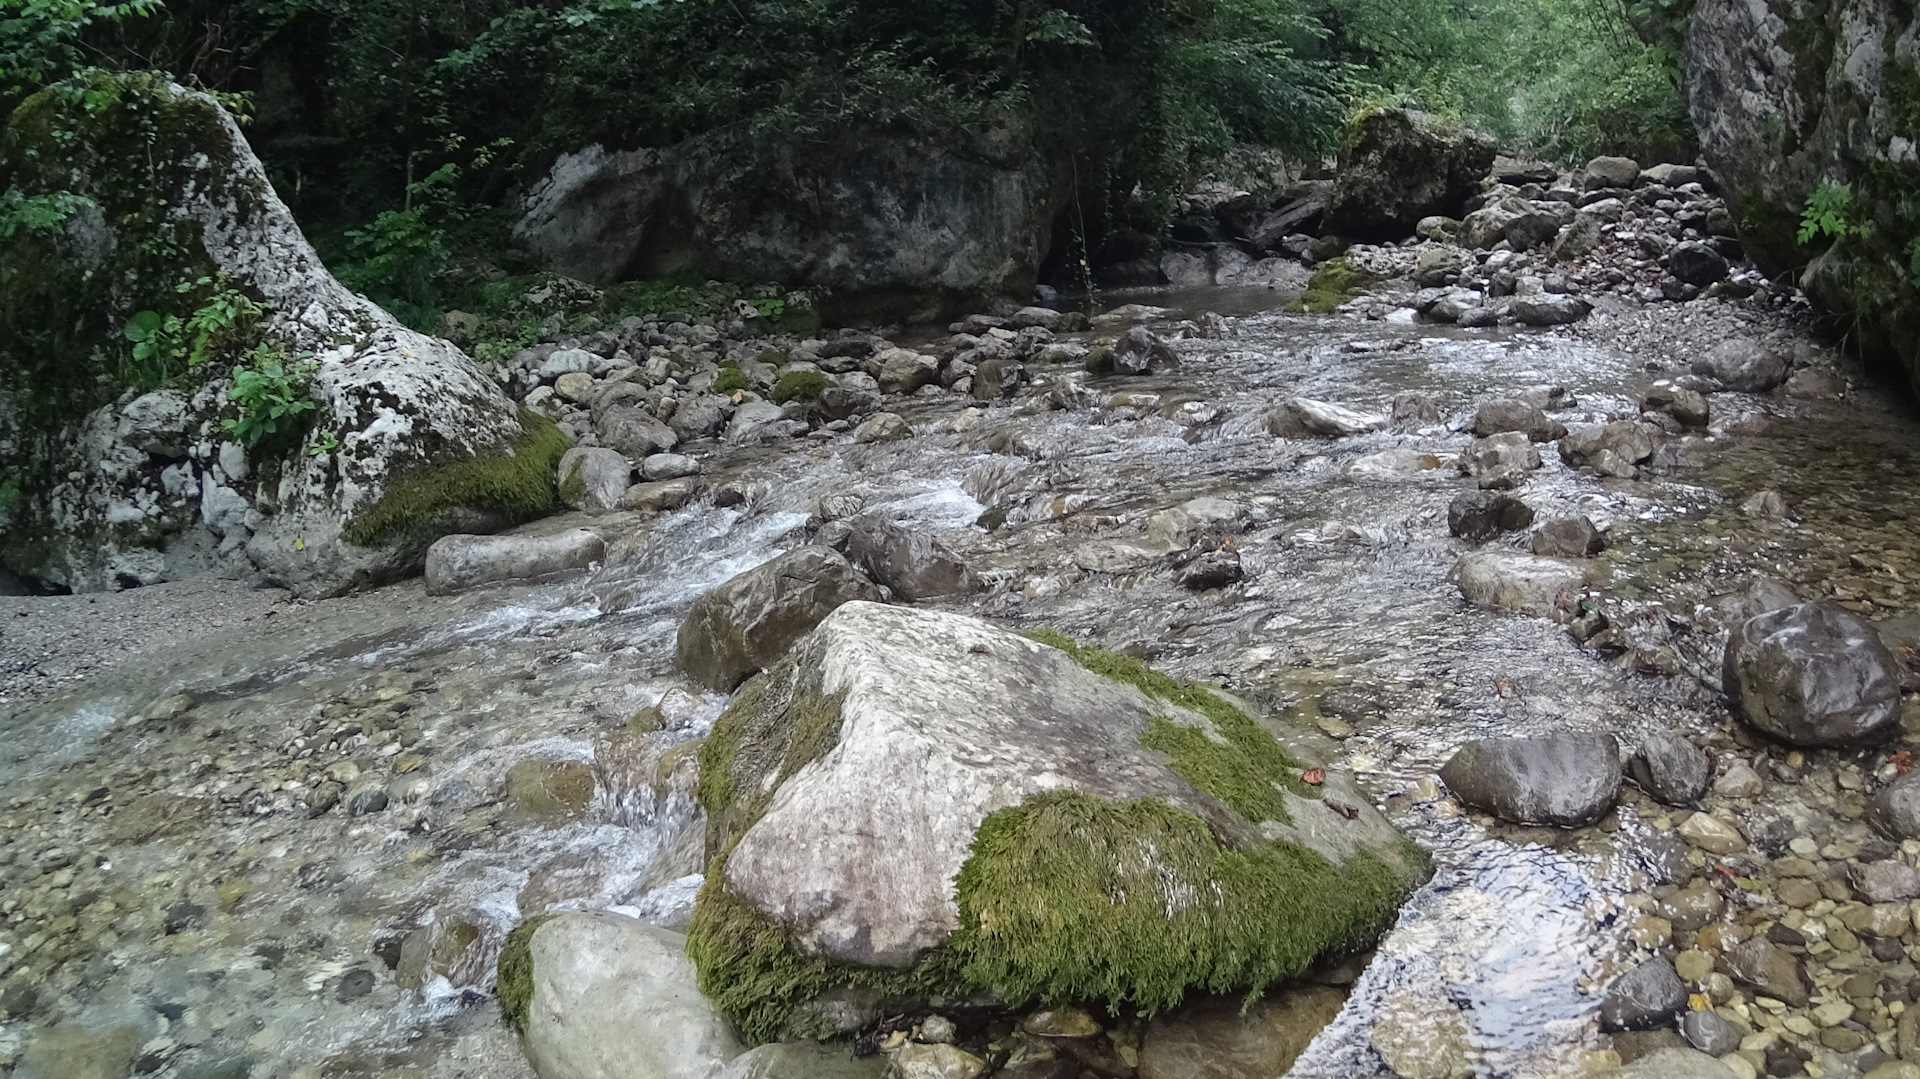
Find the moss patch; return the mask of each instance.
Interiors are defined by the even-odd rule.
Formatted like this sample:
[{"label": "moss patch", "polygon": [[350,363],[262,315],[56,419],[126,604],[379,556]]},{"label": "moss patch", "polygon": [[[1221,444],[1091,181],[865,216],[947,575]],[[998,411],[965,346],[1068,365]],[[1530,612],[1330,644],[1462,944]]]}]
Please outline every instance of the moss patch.
[{"label": "moss patch", "polygon": [[711,387],[716,394],[728,395],[748,389],[751,384],[747,375],[738,365],[730,364],[720,368]]},{"label": "moss patch", "polygon": [[1303,764],[1285,751],[1276,740],[1240,709],[1204,687],[1185,685],[1135,659],[1085,646],[1054,630],[1030,631],[1029,638],[1061,650],[1087,670],[1143,691],[1150,697],[1205,715],[1220,738],[1216,739],[1200,728],[1175,724],[1157,717],[1139,739],[1143,747],[1168,754],[1173,770],[1199,790],[1220,799],[1251,822],[1269,820],[1290,824],[1282,791],[1317,798],[1320,791],[1299,779]]},{"label": "moss patch", "polygon": [[520,414],[524,435],[508,450],[426,465],[392,484],[378,502],[355,513],[342,533],[347,542],[363,546],[424,539],[436,533],[450,514],[463,509],[494,513],[516,523],[550,514],[559,507],[554,477],[558,460],[572,443],[550,420],[523,409]]},{"label": "moss patch", "polygon": [[1338,866],[1302,845],[1276,840],[1239,853],[1223,846],[1198,817],[1155,798],[1113,803],[1072,791],[1054,791],[992,814],[981,824],[969,858],[956,878],[961,928],[946,946],[961,960],[965,981],[1008,1002],[1107,1001],[1152,1013],[1176,1005],[1187,993],[1253,990],[1298,975],[1322,955],[1369,945],[1389,926],[1425,858],[1408,842],[1403,869],[1365,852]]},{"label": "moss patch", "polygon": [[504,1020],[515,1033],[524,1035],[533,995],[533,964],[530,949],[531,938],[538,928],[557,915],[546,913],[526,919],[509,932],[503,944],[497,966],[495,993]]},{"label": "moss patch", "polygon": [[700,751],[697,796],[708,817],[707,851],[710,855],[727,849],[763,815],[777,787],[809,763],[819,759],[838,744],[842,715],[842,696],[821,693],[817,687],[801,684],[798,664],[790,658],[748,681],[716,722]]},{"label": "moss patch", "polygon": [[959,998],[967,989],[950,952],[939,948],[908,969],[865,967],[802,954],[793,944],[789,933],[725,890],[722,858],[712,862],[688,931],[687,952],[698,968],[700,989],[751,1043],[830,1037],[835,1031],[807,1005],[836,990],[860,989],[886,997],[922,1001]]},{"label": "moss patch", "polygon": [[1103,344],[1091,348],[1083,362],[1083,367],[1088,373],[1098,375],[1111,373],[1113,369],[1113,350],[1111,346]]},{"label": "moss patch", "polygon": [[1366,276],[1355,270],[1343,256],[1322,263],[1310,278],[1306,291],[1288,306],[1289,311],[1323,314],[1330,313],[1359,294],[1369,282]]},{"label": "moss patch", "polygon": [[816,402],[832,384],[830,377],[820,371],[803,369],[789,372],[777,380],[772,391],[772,399],[777,405],[792,401]]}]

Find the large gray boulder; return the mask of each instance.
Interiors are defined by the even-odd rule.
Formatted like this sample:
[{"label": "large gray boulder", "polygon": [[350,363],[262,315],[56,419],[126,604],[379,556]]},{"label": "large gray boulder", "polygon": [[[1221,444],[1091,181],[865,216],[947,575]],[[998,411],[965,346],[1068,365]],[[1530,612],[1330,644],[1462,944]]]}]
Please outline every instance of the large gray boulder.
[{"label": "large gray boulder", "polygon": [[1703,360],[1692,365],[1693,372],[1716,379],[1725,390],[1760,393],[1770,391],[1784,382],[1788,375],[1788,359],[1781,352],[1762,341],[1751,338],[1731,338],[1715,345]]},{"label": "large gray boulder", "polygon": [[1480,739],[1463,746],[1440,770],[1440,778],[1464,802],[1510,822],[1574,827],[1593,823],[1611,808],[1622,779],[1618,744],[1609,733],[1561,733],[1534,737]]},{"label": "large gray boulder", "polygon": [[1759,730],[1795,745],[1853,747],[1890,735],[1897,722],[1900,700],[1899,667],[1871,624],[1834,603],[1823,601],[1785,608],[1749,619],[1732,629],[1724,656],[1722,682],[1734,713]]},{"label": "large gray boulder", "polygon": [[[325,596],[416,572],[427,545],[444,533],[495,530],[553,509],[553,467],[567,440],[543,420],[524,416],[498,385],[452,344],[409,329],[330,275],[275,192],[235,122],[214,98],[148,73],[94,74],[83,87],[50,87],[22,108],[0,155],[0,170],[22,197],[66,191],[87,200],[62,229],[24,231],[0,245],[0,276],[11,282],[0,306],[0,388],[26,384],[66,397],[40,430],[50,452],[14,507],[0,511],[0,565],[25,576],[84,592],[214,573],[260,576],[304,596]],[[113,403],[123,387],[101,384],[91,366],[94,348],[125,349],[124,327],[141,310],[186,317],[207,294],[174,286],[203,277],[221,280],[263,308],[255,337],[293,358],[309,357],[304,398],[315,407],[293,432],[240,454],[221,424],[240,415],[227,362],[207,362],[182,373],[178,392]],[[173,493],[162,486],[160,463],[172,461]],[[142,251],[173,251],[159,266]],[[179,497],[184,482],[202,492],[198,499]]]},{"label": "large gray boulder", "polygon": [[781,555],[735,577],[696,600],[677,632],[676,659],[680,668],[697,683],[720,691],[731,691],[752,674],[773,663],[839,605],[856,600],[878,600],[881,594],[872,582],[835,550],[824,546],[805,546]]},{"label": "large gray boulder", "polygon": [[[744,1051],[740,1041],[699,990],[695,966],[687,957],[682,936],[608,912],[565,912],[551,917],[509,946],[526,948],[524,956],[502,957],[502,971],[523,970],[531,982],[521,1018],[523,1048],[539,1079],[711,1079]],[[514,1001],[515,994],[508,990],[502,1000]]]},{"label": "large gray boulder", "polygon": [[837,314],[924,320],[964,308],[979,309],[990,297],[1031,293],[1047,246],[1057,183],[1028,135],[1013,125],[979,138],[937,134],[932,130],[849,130],[834,140],[766,137],[747,155],[724,135],[704,136],[659,149],[609,150],[597,144],[560,156],[527,196],[512,235],[530,252],[561,273],[598,284],[674,273],[825,288]]},{"label": "large gray boulder", "polygon": [[[1157,1009],[1178,1002],[1190,986],[1260,986],[1298,973],[1314,954],[1364,945],[1389,923],[1402,897],[1427,874],[1426,862],[1342,772],[1317,773],[1225,697],[1174,682],[1122,657],[1036,641],[960,615],[858,602],[838,607],[780,663],[743,688],[706,742],[700,773],[715,870],[695,912],[690,949],[721,1009],[754,1038],[858,1024],[866,1014],[838,985],[871,1007],[909,983],[916,999],[1108,998]],[[775,977],[786,953],[827,965],[817,976]]]},{"label": "large gray boulder", "polygon": [[632,464],[624,455],[615,450],[599,447],[574,447],[562,455],[557,472],[559,494],[562,502],[571,508],[593,513],[605,512],[617,509],[631,481]]},{"label": "large gray boulder", "polygon": [[1496,151],[1493,141],[1480,133],[1452,128],[1431,115],[1394,106],[1366,110],[1350,124],[1340,150],[1333,197],[1326,216],[1326,230],[1346,237],[1365,239],[1397,239],[1411,234],[1421,219],[1431,216],[1460,217],[1465,203],[1489,171]]}]

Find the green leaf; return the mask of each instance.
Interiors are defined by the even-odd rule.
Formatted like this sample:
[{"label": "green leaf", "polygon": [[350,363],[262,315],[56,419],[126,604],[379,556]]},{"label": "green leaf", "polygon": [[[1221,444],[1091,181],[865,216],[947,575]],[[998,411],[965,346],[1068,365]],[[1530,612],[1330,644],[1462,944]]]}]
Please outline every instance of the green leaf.
[{"label": "green leaf", "polygon": [[150,342],[161,330],[164,320],[159,313],[151,310],[143,310],[135,314],[128,319],[123,332],[128,341],[138,343]]}]

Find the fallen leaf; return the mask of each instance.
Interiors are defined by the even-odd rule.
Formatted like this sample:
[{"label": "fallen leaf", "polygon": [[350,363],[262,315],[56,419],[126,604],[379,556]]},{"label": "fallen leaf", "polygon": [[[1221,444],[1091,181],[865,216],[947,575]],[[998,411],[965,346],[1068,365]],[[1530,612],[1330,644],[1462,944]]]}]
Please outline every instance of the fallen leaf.
[{"label": "fallen leaf", "polygon": [[1315,768],[1305,771],[1300,777],[1303,782],[1312,786],[1320,786],[1325,780],[1325,771],[1321,768]]}]

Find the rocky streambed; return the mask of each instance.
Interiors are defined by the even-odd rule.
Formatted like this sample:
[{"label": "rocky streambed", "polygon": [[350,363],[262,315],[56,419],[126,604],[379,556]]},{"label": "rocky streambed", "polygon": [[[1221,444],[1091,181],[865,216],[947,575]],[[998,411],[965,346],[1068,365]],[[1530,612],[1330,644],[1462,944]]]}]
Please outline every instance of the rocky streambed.
[{"label": "rocky streambed", "polygon": [[[1331,317],[1286,313],[1280,292],[1203,290],[1142,296],[1084,329],[1043,312],[970,323],[966,340],[832,335],[763,362],[696,324],[638,324],[528,352],[502,377],[584,444],[562,472],[578,511],[522,528],[523,551],[575,551],[523,581],[499,550],[442,558],[429,577],[338,600],[245,605],[132,656],[52,692],[14,650],[0,777],[0,1060],[18,1075],[528,1076],[530,1066],[493,997],[508,932],[544,911],[608,911],[669,931],[686,930],[707,868],[696,761],[737,680],[775,655],[701,669],[675,649],[695,601],[741,574],[803,548],[839,550],[858,579],[840,599],[885,598],[1018,631],[1052,631],[1227,693],[1300,754],[1323,760],[1434,858],[1435,871],[1374,950],[1315,968],[1305,984],[1244,1011],[1241,997],[1195,1000],[1150,1019],[1123,1009],[1004,1015],[959,1006],[888,1016],[830,1052],[727,1074],[1134,1075],[1191,1075],[1196,1064],[1319,1077],[1666,1075],[1908,1075],[1920,1062],[1913,1004],[1920,847],[1901,808],[1914,685],[1912,416],[1841,369],[1788,303],[1595,295],[1585,321],[1553,329],[1420,323],[1390,296]],[[1787,745],[1731,714],[1722,682],[1727,638],[1745,617],[1813,600],[1853,613],[1887,646],[1871,730],[1823,747]],[[54,652],[61,637],[15,626],[79,625],[80,597],[0,599],[0,639]],[[545,1075],[625,1031],[576,1021]]]}]

